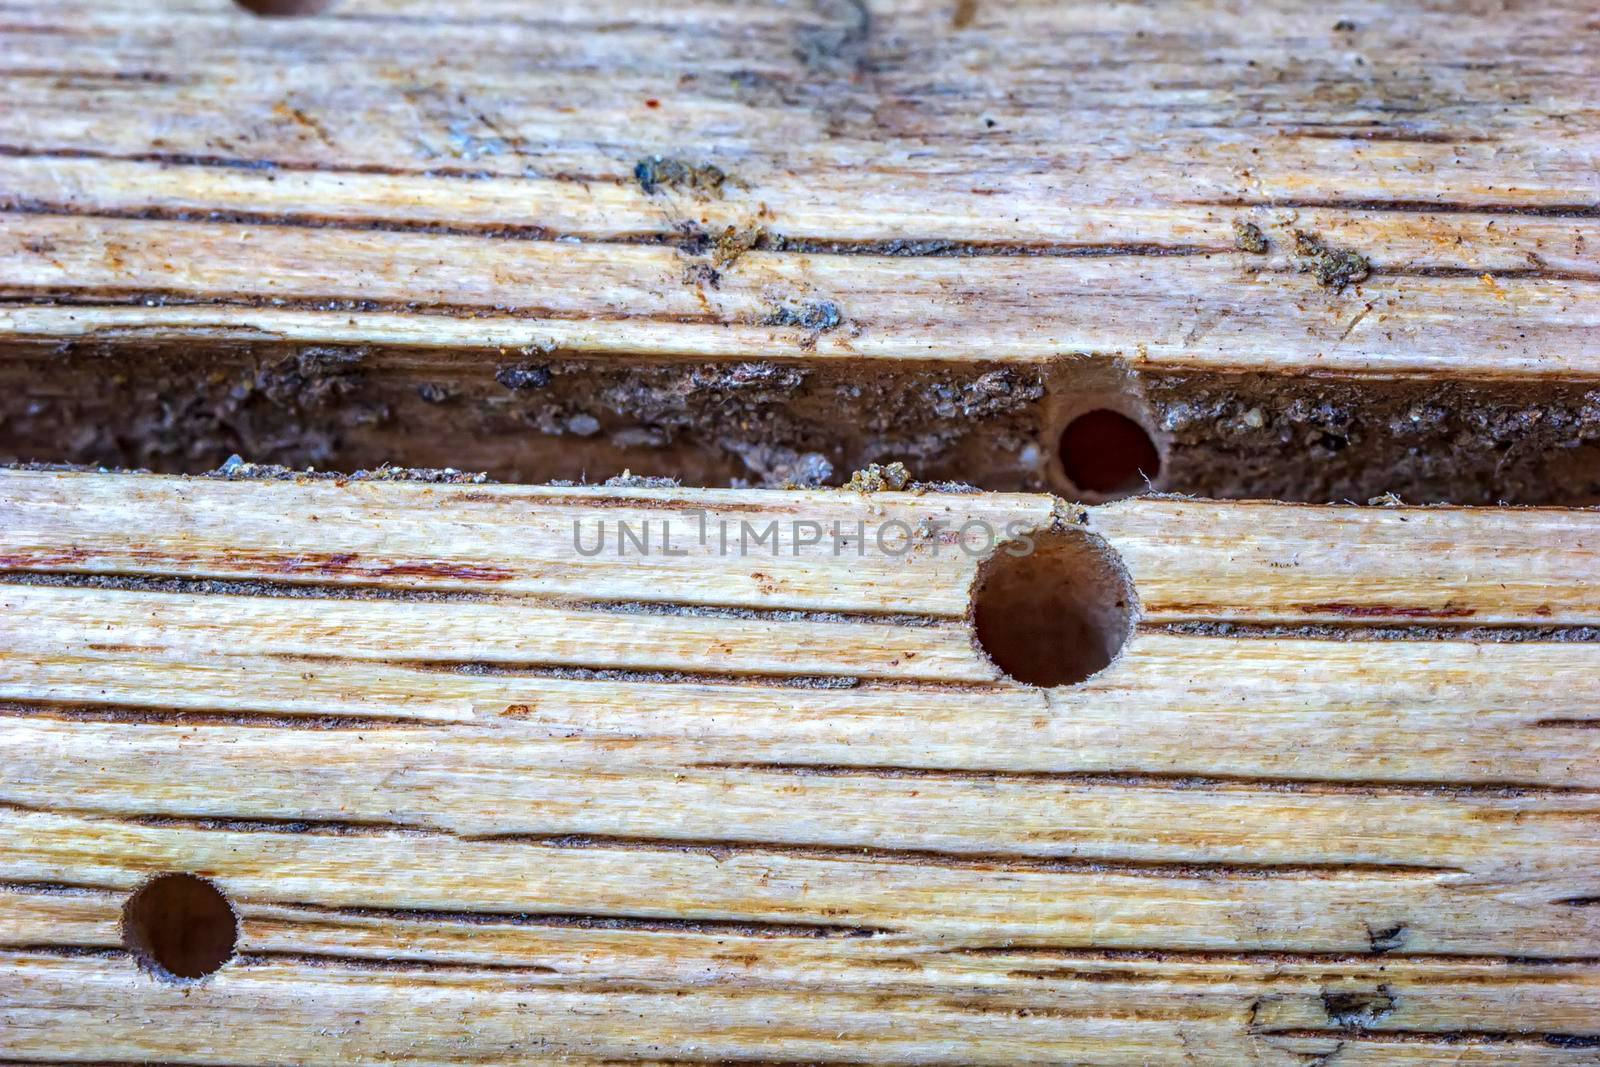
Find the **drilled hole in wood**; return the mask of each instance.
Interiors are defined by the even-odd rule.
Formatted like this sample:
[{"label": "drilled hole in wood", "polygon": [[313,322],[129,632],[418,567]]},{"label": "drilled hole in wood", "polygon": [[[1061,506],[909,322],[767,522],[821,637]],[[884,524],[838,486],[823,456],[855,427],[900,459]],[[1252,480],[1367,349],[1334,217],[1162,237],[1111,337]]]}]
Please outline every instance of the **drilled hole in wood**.
[{"label": "drilled hole in wood", "polygon": [[1078,489],[1102,496],[1119,496],[1136,492],[1158,477],[1161,469],[1160,454],[1148,431],[1135,420],[1111,409],[1097,409],[1074,418],[1062,433],[1059,449],[1063,472]]},{"label": "drilled hole in wood", "polygon": [[321,13],[331,6],[333,0],[234,0],[239,6],[258,15],[273,17],[296,16],[309,15]]},{"label": "drilled hole in wood", "polygon": [[123,910],[122,930],[124,945],[146,969],[161,978],[183,981],[195,980],[216,972],[233,954],[238,936],[237,918],[225,896],[210,881],[188,874],[177,873],[158,876],[133,893]]},{"label": "drilled hole in wood", "polygon": [[1031,686],[1051,687],[1082,683],[1114,662],[1132,631],[1136,616],[1136,600],[1132,584],[1117,555],[1104,540],[1086,531],[1035,533],[1022,540],[1006,542],[980,567],[973,586],[972,616],[978,645],[1008,677]]}]

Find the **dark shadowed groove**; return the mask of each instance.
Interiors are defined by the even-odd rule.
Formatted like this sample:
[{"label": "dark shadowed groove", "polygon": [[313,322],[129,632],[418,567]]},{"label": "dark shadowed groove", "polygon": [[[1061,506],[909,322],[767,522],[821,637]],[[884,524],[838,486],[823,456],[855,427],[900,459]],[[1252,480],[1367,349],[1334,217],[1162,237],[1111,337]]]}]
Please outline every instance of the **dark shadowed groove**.
[{"label": "dark shadowed groove", "polygon": [[871,937],[893,932],[891,928],[820,922],[774,922],[736,919],[678,918],[642,915],[610,915],[555,912],[527,912],[325,905],[307,902],[266,900],[240,901],[247,908],[252,904],[354,919],[376,919],[385,921],[483,926],[505,925],[512,926],[698,934],[745,937],[818,939]]},{"label": "dark shadowed groove", "polygon": [[0,892],[31,895],[84,897],[85,896],[106,896],[123,893],[126,891],[117,887],[93,884],[46,881],[26,881],[0,880]]},{"label": "dark shadowed groove", "polygon": [[1357,128],[1295,128],[1282,131],[1283,136],[1306,139],[1387,142],[1452,145],[1474,143],[1495,143],[1500,139],[1489,135],[1436,131],[1407,130],[1389,127]]},{"label": "dark shadowed groove", "polygon": [[[0,70],[0,79],[34,79],[61,82],[92,82],[133,83],[159,85],[193,85],[197,79],[164,71],[142,70],[96,70],[84,68],[42,68],[13,67]],[[0,151],[0,155],[9,155],[5,151]]]},{"label": "dark shadowed groove", "polygon": [[[908,678],[861,673],[834,675],[783,674],[755,671],[683,671],[670,668],[617,668],[529,663],[386,659],[364,661],[427,672],[469,676],[604,682],[622,684],[705,686],[753,689],[795,689],[828,690],[837,689],[983,693],[1002,691],[1007,687],[999,682]],[[302,659],[306,657],[286,653],[285,658]]]},{"label": "dark shadowed groove", "polygon": [[1600,718],[1594,719],[1570,718],[1543,718],[1533,721],[1530,725],[1535,728],[1550,729],[1600,729]]},{"label": "dark shadowed groove", "polygon": [[547,848],[657,853],[670,852],[705,855],[720,862],[738,856],[775,856],[825,862],[884,864],[953,869],[996,870],[1021,873],[1110,875],[1170,879],[1209,879],[1227,877],[1246,879],[1369,876],[1429,877],[1465,873],[1461,868],[1426,864],[1352,862],[1298,863],[1247,863],[1212,861],[1170,861],[1074,856],[1051,857],[1023,853],[977,852],[825,844],[633,837],[617,835],[549,835],[510,833],[460,836],[462,841],[516,843]]},{"label": "dark shadowed groove", "polygon": [[[411,559],[369,559],[356,552],[278,551],[236,546],[205,560],[215,567],[219,558],[237,570],[268,572],[278,581],[382,586],[395,579],[465,583],[510,581],[517,573],[497,564],[429,558]],[[97,557],[88,549],[72,546],[50,551],[16,551],[0,554],[0,573],[53,572],[63,574],[84,573]],[[171,551],[124,542],[112,550],[118,557],[154,567],[195,566],[197,561],[177,556]]]},{"label": "dark shadowed groove", "polygon": [[30,955],[66,959],[95,959],[118,960],[128,958],[130,954],[121,946],[83,945],[58,943],[12,944],[0,942],[0,953],[7,955]]},{"label": "dark shadowed groove", "polygon": [[759,608],[689,604],[664,601],[599,601],[533,591],[507,591],[492,589],[419,589],[389,584],[364,584],[352,582],[319,582],[251,577],[187,578],[132,574],[0,569],[0,585],[167,593],[180,595],[378,601],[409,603],[467,603],[521,605],[542,609],[591,612],[603,614],[831,624],[838,623],[913,628],[950,628],[961,625],[958,618],[902,613],[879,614],[807,609]]},{"label": "dark shadowed groove", "polygon": [[376,163],[333,165],[299,160],[251,159],[218,155],[151,152],[120,153],[88,148],[41,148],[0,143],[0,157],[23,159],[95,160],[153,164],[163,167],[191,166],[204,168],[266,172],[304,172],[334,175],[370,175],[374,176],[460,179],[472,181],[502,181],[510,183],[544,180],[582,185],[599,184],[629,184],[635,180],[631,173],[593,174],[559,172],[534,176],[530,179],[519,173],[498,173],[481,169],[446,167],[408,168]]},{"label": "dark shadowed groove", "polygon": [[570,601],[569,605],[589,610],[619,614],[816,623],[851,623],[912,628],[951,628],[963,624],[959,618],[903,613],[874,614],[861,612],[844,612],[827,610],[763,609],[693,605],[663,602],[625,601]]},{"label": "dark shadowed groove", "polygon": [[1440,1031],[1402,1030],[1378,1030],[1367,1028],[1350,1027],[1337,1029],[1321,1028],[1251,1029],[1251,1033],[1261,1037],[1307,1040],[1327,1039],[1361,1044],[1439,1044],[1455,1046],[1477,1044],[1509,1046],[1578,1049],[1600,1048],[1600,1034],[1579,1034],[1539,1031],[1462,1030]]},{"label": "dark shadowed groove", "polygon": [[[1461,279],[1479,281],[1487,276],[1497,280],[1524,280],[1589,283],[1600,281],[1600,272],[1578,271],[1545,267],[1473,267],[1426,265],[1384,264],[1370,263],[1368,277],[1375,279],[1385,277],[1406,278]],[[1301,267],[1289,264],[1278,266],[1251,266],[1251,274],[1293,276],[1304,273]],[[1351,286],[1358,288],[1361,283],[1351,282]]]},{"label": "dark shadowed groove", "polygon": [[576,24],[570,21],[509,16],[503,18],[459,17],[443,14],[409,15],[398,13],[350,10],[336,6],[319,14],[318,18],[355,23],[376,23],[382,25],[409,25],[430,28],[490,28],[502,32],[512,29],[532,31],[541,36],[548,34],[576,38],[581,35],[626,32],[639,32],[662,36],[685,37],[700,29],[697,23],[629,19],[594,21]]},{"label": "dark shadowed groove", "polygon": [[1001,944],[968,946],[935,949],[938,954],[984,957],[1027,957],[1085,963],[1116,963],[1237,964],[1241,966],[1322,965],[1382,968],[1393,963],[1456,966],[1496,966],[1541,968],[1588,969],[1600,964],[1600,955],[1560,957],[1490,954],[1411,953],[1394,951],[1361,953],[1318,951],[1138,948]]},{"label": "dark shadowed groove", "polygon": [[506,593],[492,590],[419,589],[390,585],[368,585],[344,582],[321,583],[257,577],[185,578],[132,574],[61,571],[0,570],[0,587],[12,585],[72,589],[162,593],[179,595],[342,600],[375,600],[424,603],[468,603],[517,602],[540,599],[537,594]]},{"label": "dark shadowed groove", "polygon": [[1167,623],[1142,622],[1138,632],[1181,636],[1250,639],[1324,640],[1358,642],[1432,642],[1453,641],[1477,643],[1600,643],[1600,626],[1590,625],[1497,624],[1487,625],[1465,623],[1399,624],[1371,625],[1357,622],[1299,623],[1268,623],[1188,621]]},{"label": "dark shadowed groove", "polygon": [[[255,212],[227,209],[176,209],[151,206],[123,209],[104,207],[90,208],[26,201],[0,201],[0,214],[39,217],[229,225],[348,232],[375,232],[520,241],[552,242],[568,232],[535,225],[499,223],[431,222],[294,212],[282,213]],[[578,234],[586,244],[633,245],[661,245],[682,237],[681,233],[642,231],[636,234],[611,234],[601,238]]]},{"label": "dark shadowed groove", "polygon": [[[555,242],[560,237],[577,237],[586,246],[677,246],[697,240],[676,227],[601,234],[534,225],[491,222],[406,221],[390,218],[297,212],[277,213],[205,208],[183,209],[149,206],[135,208],[87,207],[66,203],[0,199],[0,213],[39,217],[229,225],[355,232],[376,232],[513,241]],[[934,237],[882,239],[823,239],[778,236],[764,237],[754,248],[778,254],[920,258],[1041,258],[1175,257],[1235,254],[1232,246],[1130,242],[983,241]]]},{"label": "dark shadowed groove", "polygon": [[[408,315],[417,318],[445,318],[455,321],[478,318],[508,318],[533,321],[621,322],[650,322],[675,326],[698,325],[724,326],[734,322],[709,312],[642,314],[632,312],[501,305],[360,299],[339,295],[299,297],[262,295],[243,299],[235,292],[216,292],[113,286],[86,286],[67,289],[43,290],[23,296],[13,293],[0,297],[0,307],[53,307],[224,308],[249,310],[319,312],[348,314],[377,313]],[[753,320],[744,325],[761,325]],[[769,327],[776,332],[785,328]]]},{"label": "dark shadowed groove", "polygon": [[1600,204],[1522,204],[1506,202],[1470,203],[1466,202],[1392,199],[1286,198],[1225,198],[1221,199],[1182,201],[1191,206],[1244,209],[1251,208],[1347,211],[1364,211],[1384,213],[1451,214],[1481,214],[1559,218],[1600,218]]},{"label": "dark shadowed groove", "polygon": [[[1329,967],[1333,974],[1319,974],[1288,970],[1289,963],[1273,963],[1265,973],[1234,972],[1177,971],[1156,966],[1074,967],[1066,966],[1007,970],[1006,977],[1028,982],[1081,982],[1137,985],[1177,982],[1185,985],[1204,984],[1250,988],[1271,987],[1303,988],[1306,983],[1330,978],[1381,981],[1393,977],[1393,969],[1375,960],[1366,967],[1305,963],[1306,968]],[[1503,970],[1422,975],[1426,980],[1454,989],[1470,987],[1501,987],[1588,977],[1595,971],[1591,964],[1560,974],[1520,971],[1507,968]]]},{"label": "dark shadowed groove", "polygon": [[1480,279],[1488,277],[1498,280],[1523,280],[1589,282],[1600,281],[1600,272],[1534,267],[1511,268],[1499,267],[1473,267],[1430,265],[1420,266],[1384,266],[1372,265],[1370,272],[1372,276],[1417,277],[1447,279]]},{"label": "dark shadowed groove", "polygon": [[450,836],[449,831],[437,826],[374,820],[366,821],[309,818],[248,817],[217,815],[177,815],[146,813],[127,813],[74,807],[42,806],[0,800],[0,810],[71,817],[87,821],[119,823],[151,828],[248,833],[351,837]]},{"label": "dark shadowed groove", "polygon": [[532,977],[545,977],[562,974],[558,968],[541,965],[489,961],[475,962],[445,960],[399,955],[372,956],[260,949],[236,955],[229,963],[230,967],[243,967],[293,964],[315,969],[331,968],[411,974],[492,972],[497,975],[522,975]]},{"label": "dark shadowed groove", "polygon": [[454,720],[374,716],[324,715],[287,715],[269,712],[203,710],[105,703],[0,700],[0,718],[12,718],[155,725],[217,725],[335,731],[407,730],[424,730],[474,722],[470,719]]},{"label": "dark shadowed groove", "polygon": [[1600,797],[1600,789],[1582,786],[1500,781],[1468,782],[1385,779],[1326,779],[1239,775],[1202,775],[1177,772],[976,769],[887,765],[853,765],[750,761],[701,761],[689,765],[698,769],[744,771],[804,777],[851,777],[924,779],[983,782],[1010,781],[1149,789],[1317,794],[1439,796],[1509,798],[1544,795]]},{"label": "dark shadowed groove", "polygon": [[810,255],[854,255],[907,258],[991,258],[995,257],[1040,258],[1181,257],[1238,254],[1232,245],[1171,244],[1158,242],[1105,242],[983,241],[934,237],[881,239],[863,238],[808,238],[774,235],[765,238],[756,245],[759,250]]}]

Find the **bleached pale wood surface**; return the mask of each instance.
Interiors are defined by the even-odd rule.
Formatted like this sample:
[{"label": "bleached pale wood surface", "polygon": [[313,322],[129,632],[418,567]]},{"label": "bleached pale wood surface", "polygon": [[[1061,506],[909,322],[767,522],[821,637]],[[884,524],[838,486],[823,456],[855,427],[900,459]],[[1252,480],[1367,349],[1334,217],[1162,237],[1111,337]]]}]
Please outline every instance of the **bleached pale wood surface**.
[{"label": "bleached pale wood surface", "polygon": [[[1035,496],[750,492],[318,481],[235,481],[11,471],[0,475],[0,1059],[251,1064],[602,1061],[1393,1064],[1591,1064],[1600,1059],[1600,776],[1597,512],[1321,508],[1148,499],[1077,512]],[[571,548],[573,520],[694,523],[701,510],[720,520],[1084,523],[1111,543],[1131,572],[1144,614],[1120,661],[1082,686],[1042,691],[1005,680],[974,646],[967,610],[974,561],[928,540],[904,559],[833,557],[826,549],[740,560],[708,555],[580,558]],[[117,917],[129,891],[162,870],[211,877],[241,913],[240,954],[200,984],[173,987],[142,973],[120,946]]]},{"label": "bleached pale wood surface", "polygon": [[[670,4],[346,1],[319,17],[259,21],[218,0],[178,3],[9,3],[5,16],[0,188],[8,207],[0,281],[15,303],[0,321],[12,336],[264,337],[431,346],[532,345],[626,353],[1042,360],[1077,351],[1161,366],[1595,376],[1600,57],[1593,5],[1216,4],[1209,0],[1084,6],[961,1]],[[1295,227],[1367,255],[1375,277],[1337,299],[1291,264]],[[794,249],[753,250],[722,269],[718,286],[685,284],[682,238],[731,228],[785,239]],[[718,188],[642,187],[635,164],[655,156],[717,165],[728,177]],[[761,324],[775,303],[835,300],[847,326],[820,333]],[[1269,257],[1235,249],[1234,221],[1256,221],[1274,241]]]}]

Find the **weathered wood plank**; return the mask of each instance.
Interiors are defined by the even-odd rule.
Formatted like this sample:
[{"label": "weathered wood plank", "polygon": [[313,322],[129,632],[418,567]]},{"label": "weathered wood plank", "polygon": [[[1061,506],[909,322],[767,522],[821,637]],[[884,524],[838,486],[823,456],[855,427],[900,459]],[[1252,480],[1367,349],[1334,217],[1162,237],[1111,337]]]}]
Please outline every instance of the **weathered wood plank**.
[{"label": "weathered wood plank", "polygon": [[[1366,284],[1359,305],[1322,300],[1316,283],[1281,259],[1276,270],[1255,271],[1260,257],[1219,247],[1209,257],[992,257],[982,261],[749,252],[739,262],[748,284],[706,292],[681,284],[685,257],[674,247],[495,241],[485,238],[319,230],[313,241],[291,230],[236,224],[24,217],[7,225],[8,243],[0,252],[0,293],[60,293],[68,305],[87,304],[66,322],[59,308],[7,309],[11,333],[79,337],[131,324],[175,340],[190,330],[163,304],[203,304],[220,326],[277,336],[284,312],[315,312],[311,320],[345,320],[338,339],[350,340],[349,310],[388,312],[416,342],[484,347],[486,329],[500,346],[544,349],[604,346],[619,354],[739,356],[754,352],[798,358],[1043,362],[1076,352],[1116,353],[1132,368],[1273,372],[1301,370],[1449,375],[1488,352],[1510,352],[1491,362],[1488,377],[1600,378],[1600,355],[1591,343],[1600,324],[1600,301],[1594,281],[1420,277]],[[786,306],[802,309],[826,304],[853,325],[815,330],[770,322]],[[1027,292],[1029,313],[974,325],[975,307],[1003,308]],[[1472,330],[1443,328],[1465,300],[1473,307]],[[102,315],[95,304],[139,306],[132,316]],[[172,274],[180,262],[192,293],[173,289]],[[536,301],[506,306],[511,292],[537,294]]]},{"label": "weathered wood plank", "polygon": [[[0,470],[0,562],[7,570],[287,583],[336,591],[342,587],[512,594],[573,602],[666,602],[746,609],[905,613],[933,620],[963,617],[983,535],[969,530],[966,549],[955,540],[968,519],[986,524],[996,537],[1048,526],[1057,514],[1110,538],[1135,579],[1147,621],[1220,620],[1574,626],[1600,624],[1591,583],[1600,547],[1600,511],[1546,509],[1326,508],[1166,499],[1080,511],[1038,496],[917,493],[838,494],[648,488],[421,484],[340,479],[180,480]],[[795,550],[796,522],[820,524],[823,539]],[[649,563],[633,571],[615,566],[618,551]],[[408,520],[421,509],[438,517],[424,528]],[[649,556],[633,539],[649,536]]]},{"label": "weathered wood plank", "polygon": [[1293,0],[1244,8],[1203,0],[1095,7],[934,0],[678,5],[641,14],[632,4],[347,2],[315,18],[257,20],[219,0],[179,4],[13,3],[0,30],[0,300],[0,456],[202,471],[229,456],[336,467],[466,465],[524,481],[611,474],[625,466],[703,483],[837,481],[869,460],[910,459],[925,476],[1100,499],[1140,488],[1137,476],[1094,485],[1057,456],[1065,427],[1087,410],[1107,406],[1139,421],[1161,456],[1140,468],[1161,488],[1215,495],[1361,501],[1391,489],[1414,500],[1584,502],[1600,499],[1600,291],[1596,25],[1588,4],[1327,7]]},{"label": "weathered wood plank", "polygon": [[[76,1060],[260,1063],[798,1060],[843,1062],[1588,1063],[1600,1045],[1590,1006],[1600,985],[1600,756],[1593,511],[1306,507],[1145,499],[1080,510],[1034,496],[554,488],[345,480],[230,480],[8,471],[0,485],[0,1056],[26,1062]],[[807,549],[762,557],[576,554],[570,523],[625,516],[684,521],[708,519],[1019,523],[1043,545],[1097,531],[1127,565],[1143,612],[1119,659],[1081,684],[1043,689],[1013,681],[988,658],[969,606],[978,563],[953,542],[892,558]],[[214,975],[177,986],[146,973],[120,922],[130,893],[165,871],[205,876],[236,909],[237,950]],[[1027,557],[1042,584],[1055,556]]]}]

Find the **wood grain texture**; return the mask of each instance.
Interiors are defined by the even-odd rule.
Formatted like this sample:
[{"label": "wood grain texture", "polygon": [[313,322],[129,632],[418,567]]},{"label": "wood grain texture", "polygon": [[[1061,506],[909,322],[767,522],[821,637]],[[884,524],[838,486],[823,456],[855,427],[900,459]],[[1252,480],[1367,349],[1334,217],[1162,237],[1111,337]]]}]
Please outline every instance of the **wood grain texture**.
[{"label": "wood grain texture", "polygon": [[[1106,398],[1142,418],[1167,454],[1158,486],[1213,495],[1362,500],[1392,488],[1416,500],[1582,502],[1600,498],[1600,35],[1591,4],[1238,4],[1201,0],[1099,5],[932,0],[637,4],[347,0],[319,17],[258,20],[225,1],[13,3],[0,20],[0,355],[0,383],[17,392],[0,444],[7,456],[201,471],[229,455],[349,469],[385,462],[468,466],[530,481],[643,468],[703,482],[792,477],[758,445],[825,456],[837,476],[871,460],[921,458],[926,473],[1001,488],[1073,488],[1051,457],[1063,419]],[[767,361],[847,387],[889,380],[892,401],[827,384],[781,419],[708,427],[595,387],[595,365],[643,374],[729,361]],[[344,419],[310,418],[262,376],[313,348],[359,360],[364,380],[340,385]],[[949,425],[903,398],[999,372],[1002,391]],[[1344,288],[1319,280],[1296,235],[1363,257],[1371,274]],[[496,370],[523,362],[559,365],[542,406],[495,383]],[[842,432],[892,403],[899,424]],[[1266,252],[1242,250],[1235,226],[1259,226]],[[442,414],[416,394],[456,401]]]},{"label": "wood grain texture", "polygon": [[[1600,988],[1600,777],[1597,511],[1310,507],[1144,499],[1084,510],[1025,495],[551,488],[342,480],[237,480],[3,471],[0,484],[0,1058],[14,1062],[397,1063],[667,1062],[1585,1064],[1600,1056],[1593,1006]],[[938,531],[970,521],[1099,533],[1130,571],[1142,614],[1120,660],[1082,685],[1042,690],[1010,681],[976,645],[968,602],[978,562]],[[177,987],[141,971],[122,945],[118,916],[130,891],[163,870],[212,878],[240,914],[239,953],[208,979]],[[692,536],[701,523],[899,522],[919,533],[909,554],[834,555],[827,544],[726,558]],[[619,555],[618,522],[672,524],[685,555]],[[579,554],[572,536],[611,523],[605,552]]]}]

